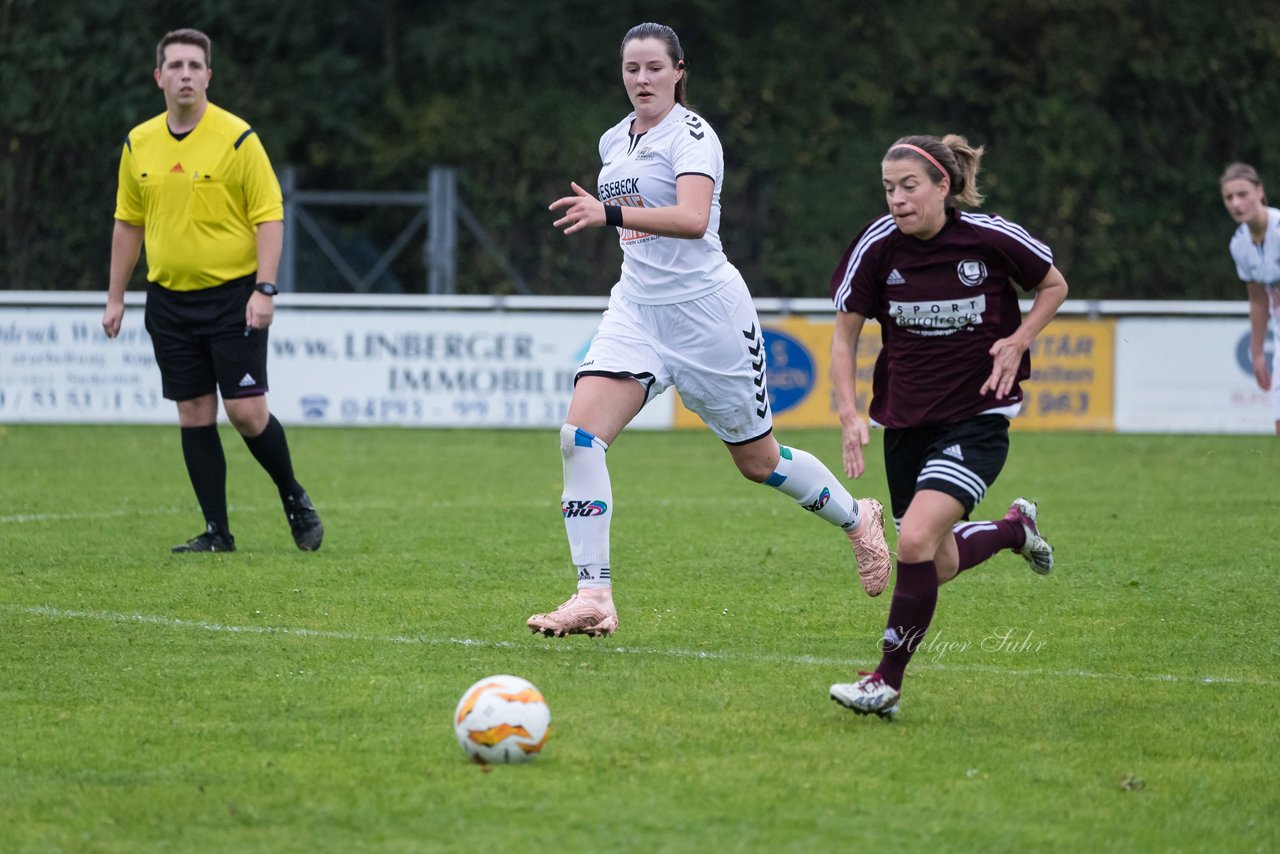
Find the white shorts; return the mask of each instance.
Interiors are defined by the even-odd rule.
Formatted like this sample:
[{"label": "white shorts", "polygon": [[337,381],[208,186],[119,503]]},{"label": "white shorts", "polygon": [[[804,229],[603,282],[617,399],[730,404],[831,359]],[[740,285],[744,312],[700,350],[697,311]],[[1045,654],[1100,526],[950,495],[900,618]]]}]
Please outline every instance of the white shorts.
[{"label": "white shorts", "polygon": [[647,388],[646,403],[673,385],[678,391],[685,406],[698,415],[719,438],[728,444],[744,444],[771,433],[772,413],[768,402],[763,332],[747,287],[740,276],[716,291],[700,298],[679,303],[655,305],[636,303],[614,293],[575,378],[593,376],[635,379]]}]

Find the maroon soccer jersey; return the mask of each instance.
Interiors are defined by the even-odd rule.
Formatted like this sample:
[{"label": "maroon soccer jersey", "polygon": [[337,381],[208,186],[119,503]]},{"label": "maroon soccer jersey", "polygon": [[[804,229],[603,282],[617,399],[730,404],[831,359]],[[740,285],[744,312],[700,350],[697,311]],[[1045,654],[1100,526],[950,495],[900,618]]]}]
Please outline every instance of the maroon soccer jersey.
[{"label": "maroon soccer jersey", "polygon": [[854,312],[881,324],[882,348],[874,368],[870,416],[877,424],[895,428],[958,422],[983,413],[1015,406],[1023,399],[1019,383],[1030,375],[1030,354],[1024,355],[1009,397],[1001,399],[978,393],[992,372],[991,344],[1014,333],[1022,320],[1014,285],[1033,290],[1052,268],[1052,251],[1016,224],[995,216],[950,209],[943,229],[927,242],[901,232],[888,214],[868,224],[851,244],[832,275],[830,289],[837,311]]}]

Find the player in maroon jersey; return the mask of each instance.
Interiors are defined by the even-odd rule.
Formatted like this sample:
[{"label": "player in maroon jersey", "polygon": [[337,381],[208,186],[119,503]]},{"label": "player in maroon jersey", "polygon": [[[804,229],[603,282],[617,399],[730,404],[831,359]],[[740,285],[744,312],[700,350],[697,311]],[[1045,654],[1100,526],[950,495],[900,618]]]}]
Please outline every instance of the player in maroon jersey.
[{"label": "player in maroon jersey", "polygon": [[[890,146],[882,161],[882,177],[889,213],[868,224],[849,247],[831,278],[831,291],[837,311],[831,371],[842,429],[846,475],[860,477],[869,426],[857,413],[855,391],[857,342],[867,318],[880,323],[882,348],[874,368],[870,418],[885,429],[884,454],[894,520],[899,529],[898,568],[879,666],[856,683],[832,685],[831,698],[856,712],[887,717],[896,712],[905,668],[926,632],[936,606],[938,586],[1006,548],[1021,554],[1036,573],[1047,574],[1053,567],[1053,549],[1038,532],[1035,504],[1019,497],[1001,520],[963,523],[1003,468],[1008,452],[1008,419],[1019,411],[1022,399],[1020,383],[1030,375],[1029,346],[1063,303],[1069,288],[1048,247],[1016,224],[996,216],[959,211],[952,202],[975,208],[983,201],[976,181],[983,150],[958,135],[904,137]],[[1022,317],[1015,287],[1035,294],[1030,312]]]}]

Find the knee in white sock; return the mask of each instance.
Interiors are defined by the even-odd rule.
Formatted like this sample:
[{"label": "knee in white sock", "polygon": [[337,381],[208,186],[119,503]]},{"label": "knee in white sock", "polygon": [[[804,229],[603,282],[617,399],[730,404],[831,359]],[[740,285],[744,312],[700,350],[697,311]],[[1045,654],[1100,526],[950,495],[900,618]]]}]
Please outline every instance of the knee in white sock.
[{"label": "knee in white sock", "polygon": [[586,448],[597,447],[603,452],[608,451],[608,445],[597,437],[590,433],[575,426],[565,423],[560,429],[560,444],[562,455],[566,459],[578,448]]}]

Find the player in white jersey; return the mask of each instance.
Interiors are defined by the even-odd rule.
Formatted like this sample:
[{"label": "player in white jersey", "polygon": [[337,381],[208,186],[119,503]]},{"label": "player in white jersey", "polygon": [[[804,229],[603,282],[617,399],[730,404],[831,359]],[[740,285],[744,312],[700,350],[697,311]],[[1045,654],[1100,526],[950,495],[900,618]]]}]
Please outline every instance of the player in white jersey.
[{"label": "player in white jersey", "polygon": [[[1239,279],[1247,284],[1250,305],[1251,337],[1250,351],[1255,378],[1260,388],[1271,395],[1276,433],[1280,437],[1280,209],[1267,206],[1263,184],[1256,170],[1251,165],[1236,162],[1229,165],[1219,181],[1225,208],[1239,225],[1230,242],[1230,251]],[[1266,359],[1265,350],[1269,319],[1274,343],[1271,363]]]},{"label": "player in white jersey", "polygon": [[745,282],[723,253],[718,235],[724,154],[713,128],[687,106],[684,54],[671,28],[650,22],[630,29],[621,44],[622,78],[634,111],[602,136],[599,148],[602,166],[595,196],[573,182],[573,195],[553,201],[549,210],[561,212],[553,224],[568,236],[588,228],[615,227],[623,253],[622,271],[587,355],[576,371],[574,391],[560,440],[564,477],[562,513],[578,580],[578,592],[553,612],[531,616],[526,625],[548,636],[611,634],[619,625],[611,588],[609,534],[614,502],[604,452],[650,399],[672,386],[727,447],[740,472],[750,480],[774,487],[844,532],[852,544],[864,588],[874,597],[887,586],[890,564],[880,504],[872,499],[855,500],[823,463],[802,450],[780,446],[772,435],[762,330]]}]

